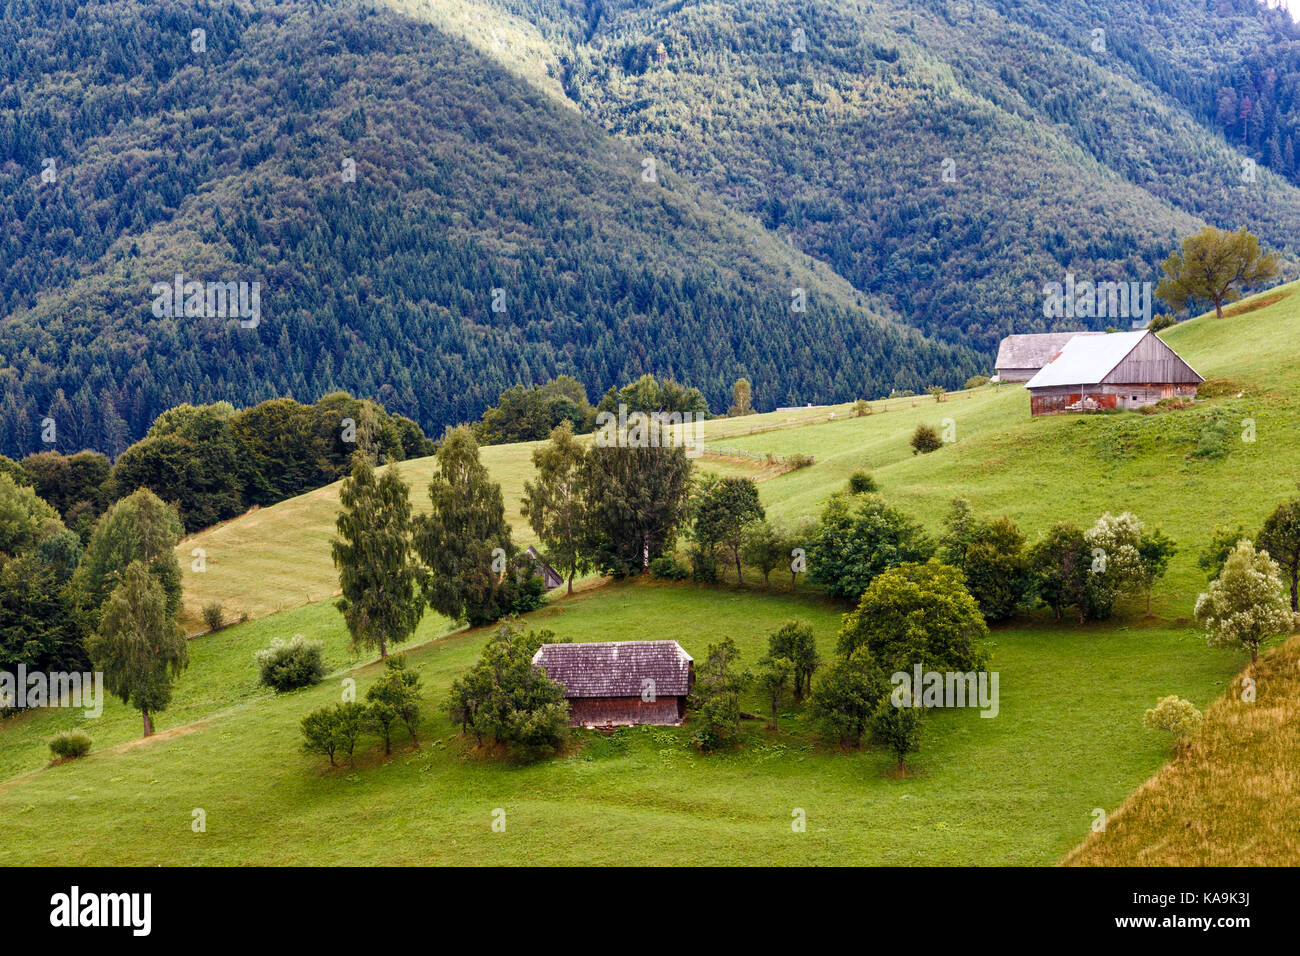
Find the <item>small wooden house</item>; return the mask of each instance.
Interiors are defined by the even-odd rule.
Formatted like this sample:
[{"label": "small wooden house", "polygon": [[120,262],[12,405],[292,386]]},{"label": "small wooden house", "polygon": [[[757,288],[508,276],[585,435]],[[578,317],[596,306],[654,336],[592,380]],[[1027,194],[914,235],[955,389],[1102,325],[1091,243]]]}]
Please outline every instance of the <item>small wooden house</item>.
[{"label": "small wooden house", "polygon": [[1056,356],[1025,384],[1031,395],[1032,416],[1065,412],[1140,408],[1170,397],[1194,397],[1203,378],[1154,333],[1145,330],[1089,336],[1077,336],[1069,341]]},{"label": "small wooden house", "polygon": [[645,724],[672,725],[681,723],[685,716],[687,699],[694,682],[693,660],[675,640],[555,644],[544,644],[533,657],[533,665],[544,670],[548,677],[562,685],[570,707],[570,726],[596,727]]},{"label": "small wooden house", "polygon": [[548,591],[556,588],[564,584],[564,578],[547,562],[543,559],[534,546],[530,545],[524,553],[531,561],[537,573],[543,580]]},{"label": "small wooden house", "polygon": [[1066,345],[1073,337],[1081,335],[1098,335],[1103,333],[1083,331],[1058,332],[1010,335],[1002,339],[995,363],[998,382],[1027,382],[1044,366],[1050,362]]}]

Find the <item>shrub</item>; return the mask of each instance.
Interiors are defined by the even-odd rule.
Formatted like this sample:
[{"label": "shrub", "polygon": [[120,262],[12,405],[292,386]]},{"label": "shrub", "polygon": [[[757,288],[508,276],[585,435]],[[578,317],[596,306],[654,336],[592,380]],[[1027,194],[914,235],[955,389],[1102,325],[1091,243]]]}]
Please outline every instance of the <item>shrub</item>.
[{"label": "shrub", "polygon": [[714,548],[695,545],[689,551],[689,557],[691,564],[690,574],[692,579],[700,583],[715,584],[719,580],[720,568],[717,554]]},{"label": "shrub", "polygon": [[706,658],[699,671],[691,700],[693,725],[696,729],[692,736],[692,744],[705,753],[717,751],[734,742],[739,735],[741,715],[739,700],[740,691],[751,681],[748,673],[738,671],[737,662],[739,655],[733,640],[729,638],[708,647]]},{"label": "shrub", "polygon": [[990,380],[988,376],[980,375],[974,375],[965,381],[963,388],[967,390],[978,388],[983,386],[989,384]]},{"label": "shrub", "polygon": [[532,659],[541,645],[556,641],[551,631],[524,632],[517,622],[505,622],[499,626],[483,649],[479,661],[451,685],[449,716],[464,732],[472,732],[481,746],[486,740],[502,745],[518,759],[531,760],[556,753],[566,740],[569,710],[562,686],[548,678],[542,669],[533,668]]},{"label": "shrub", "polygon": [[814,462],[813,456],[800,454],[792,454],[786,457],[786,464],[790,466],[792,470],[797,470],[811,466]]},{"label": "shrub", "polygon": [[875,493],[878,489],[877,484],[874,478],[869,472],[863,471],[856,471],[849,477],[849,486],[850,492],[854,494]]},{"label": "shrub", "polygon": [[222,606],[217,602],[211,602],[204,605],[202,610],[202,614],[205,625],[209,633],[213,633],[222,629],[224,625]]},{"label": "shrub", "polygon": [[1202,723],[1203,715],[1191,702],[1174,695],[1170,695],[1161,699],[1154,708],[1145,711],[1143,722],[1146,728],[1169,731],[1180,743],[1194,734]]},{"label": "shrub", "polygon": [[296,635],[288,642],[277,639],[273,640],[269,649],[257,652],[255,659],[260,671],[260,683],[280,693],[316,684],[324,677],[325,671],[322,646],[319,642],[306,640],[302,635]]},{"label": "shrub", "polygon": [[1171,397],[1162,399],[1151,405],[1145,406],[1138,409],[1139,414],[1146,415],[1155,415],[1163,412],[1181,410],[1193,407],[1195,403],[1191,397]]},{"label": "shrub", "polygon": [[854,403],[853,410],[855,417],[864,417],[872,414],[872,409],[870,403],[864,399],[859,399]]},{"label": "shrub", "polygon": [[545,582],[539,574],[531,573],[516,583],[509,593],[508,599],[509,613],[513,615],[521,615],[537,609],[544,606],[547,590]]},{"label": "shrub", "polygon": [[335,754],[343,754],[351,760],[356,742],[361,733],[367,709],[359,703],[349,702],[321,708],[302,718],[301,727],[304,738],[303,752],[325,755],[329,758],[331,765],[335,765]]},{"label": "shrub", "polygon": [[1147,329],[1153,332],[1157,332],[1175,325],[1177,321],[1174,315],[1167,313],[1162,313],[1154,316],[1148,324]]},{"label": "shrub", "polygon": [[1245,390],[1241,383],[1221,378],[1210,378],[1202,382],[1197,390],[1198,397],[1204,399],[1243,394]]},{"label": "shrub", "polygon": [[946,394],[946,389],[938,385],[927,388],[927,393],[935,398],[936,402],[944,402]]},{"label": "shrub", "polygon": [[368,704],[365,714],[365,725],[376,731],[384,740],[385,754],[391,753],[391,727],[399,721],[405,724],[413,742],[418,742],[416,731],[420,716],[420,699],[421,679],[418,673],[408,668],[404,657],[397,656],[386,659],[384,676],[367,690],[366,697]]},{"label": "shrub", "polygon": [[1228,440],[1231,429],[1226,419],[1216,409],[1216,413],[1205,422],[1198,437],[1197,444],[1190,456],[1197,459],[1220,459],[1226,456],[1229,452]]},{"label": "shrub", "polygon": [[73,759],[82,757],[90,751],[92,743],[90,736],[84,730],[76,729],[59,733],[49,741],[49,748],[54,757],[60,759]]},{"label": "shrub", "polygon": [[941,438],[936,429],[926,424],[919,424],[913,434],[911,441],[914,455],[920,453],[930,453],[941,447],[943,443]]},{"label": "shrub", "polygon": [[664,555],[652,560],[649,567],[650,573],[657,578],[679,581],[691,577],[691,571],[688,567],[671,555]]}]

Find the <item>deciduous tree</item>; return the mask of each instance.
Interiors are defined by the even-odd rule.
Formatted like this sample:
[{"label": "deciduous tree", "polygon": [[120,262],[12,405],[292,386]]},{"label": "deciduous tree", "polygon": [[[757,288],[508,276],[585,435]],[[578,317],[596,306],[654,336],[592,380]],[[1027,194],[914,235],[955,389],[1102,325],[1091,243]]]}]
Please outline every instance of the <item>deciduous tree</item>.
[{"label": "deciduous tree", "polygon": [[585,466],[584,483],[588,490],[591,511],[595,565],[608,573],[619,575],[648,572],[650,560],[670,549],[687,512],[691,465],[683,447],[628,447],[599,444],[589,450]]},{"label": "deciduous tree", "polygon": [[771,730],[778,731],[778,707],[787,694],[791,692],[794,679],[794,663],[787,658],[769,653],[758,661],[757,683],[765,698],[770,702],[771,714]]},{"label": "deciduous tree", "polygon": [[1298,590],[1300,583],[1300,497],[1281,503],[1266,520],[1256,542],[1260,549],[1268,552],[1287,576],[1290,589],[1290,605],[1292,611],[1300,610]]},{"label": "deciduous tree", "polygon": [[1251,542],[1242,539],[1229,556],[1219,576],[1210,585],[1209,591],[1198,596],[1194,611],[1197,622],[1204,628],[1207,642],[1212,647],[1244,646],[1250,650],[1252,663],[1257,663],[1259,645],[1270,637],[1289,632],[1296,627],[1296,614],[1291,611],[1284,593],[1284,585],[1278,564],[1266,552],[1256,551]]},{"label": "deciduous tree", "polygon": [[741,558],[742,543],[749,528],[764,518],[764,511],[759,501],[757,486],[752,479],[731,477],[709,482],[701,488],[693,503],[694,533],[699,544],[718,543],[730,552],[737,571],[738,583],[743,583],[743,572]]},{"label": "deciduous tree", "polygon": [[188,664],[188,649],[186,639],[167,606],[167,599],[162,586],[141,561],[135,560],[127,566],[103,607],[98,626],[87,642],[87,648],[95,669],[103,672],[106,689],[142,713],[144,736],[153,734],[152,715],[166,709],[171,699],[174,680]]},{"label": "deciduous tree", "polygon": [[1274,278],[1278,274],[1279,265],[1276,255],[1261,253],[1258,238],[1244,227],[1234,232],[1208,226],[1184,239],[1180,250],[1174,252],[1161,264],[1164,274],[1154,294],[1177,310],[1191,302],[1213,302],[1217,317],[1222,318],[1224,303],[1236,301],[1247,287],[1257,286]]},{"label": "deciduous tree", "polygon": [[921,710],[908,706],[895,707],[887,694],[878,703],[871,722],[872,735],[896,757],[898,774],[906,773],[905,757],[919,749],[921,738]]},{"label": "deciduous tree", "polygon": [[835,495],[827,503],[807,547],[808,572],[811,580],[822,585],[834,596],[856,601],[873,579],[889,568],[905,562],[925,561],[933,554],[933,546],[919,525],[875,495],[855,496],[851,501],[842,495]]},{"label": "deciduous tree", "polygon": [[421,571],[414,559],[408,487],[392,464],[378,480],[369,458],[361,453],[355,454],[352,471],[340,490],[341,510],[336,519],[337,536],[331,540],[331,552],[339,577],[342,595],[336,604],[347,625],[354,647],[378,648],[382,659],[387,657],[389,644],[401,643],[413,633],[422,616],[424,603],[420,589]]},{"label": "deciduous tree", "polygon": [[538,480],[525,482],[522,511],[545,549],[546,559],[566,576],[570,595],[575,576],[591,568],[591,513],[587,488],[583,480],[587,449],[575,439],[570,423],[565,422],[551,431],[549,443],[532,451],[532,457]]},{"label": "deciduous tree", "polygon": [[881,573],[866,589],[856,609],[845,616],[838,639],[838,654],[849,655],[864,646],[887,672],[907,671],[919,663],[926,670],[966,672],[981,670],[985,656],[976,643],[989,632],[979,608],[967,590],[960,571],[932,559],[925,563],[905,563]]},{"label": "deciduous tree", "polygon": [[849,655],[837,655],[833,661],[818,677],[811,705],[812,713],[827,734],[835,737],[841,745],[859,746],[863,735],[869,729],[872,717],[881,699],[887,696],[889,687],[886,677],[868,650],[860,648]]},{"label": "deciduous tree", "polygon": [[474,625],[492,622],[510,611],[516,592],[513,570],[515,553],[499,484],[490,480],[486,467],[481,462],[477,444],[467,426],[449,429],[437,454],[437,468],[428,487],[433,510],[415,519],[414,547],[430,573],[426,580],[426,598],[433,609],[455,620],[463,619]]},{"label": "deciduous tree", "polygon": [[806,695],[811,693],[812,678],[820,660],[812,627],[797,620],[789,620],[769,638],[769,656],[789,659],[793,668],[792,691],[796,702],[801,702]]},{"label": "deciduous tree", "polygon": [[182,537],[183,529],[176,512],[147,488],[142,488],[113,504],[98,521],[88,543],[74,579],[84,603],[92,613],[98,612],[114,588],[119,584],[126,569],[132,562],[139,561],[160,585],[165,596],[167,615],[174,617],[179,610],[181,595],[181,573],[174,549]]}]

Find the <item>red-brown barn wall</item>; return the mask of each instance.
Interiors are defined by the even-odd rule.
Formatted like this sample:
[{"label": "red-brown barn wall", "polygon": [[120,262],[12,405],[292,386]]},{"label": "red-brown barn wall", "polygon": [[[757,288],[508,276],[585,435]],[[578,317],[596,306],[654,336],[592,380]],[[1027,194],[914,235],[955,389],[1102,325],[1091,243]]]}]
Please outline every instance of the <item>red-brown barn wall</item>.
[{"label": "red-brown barn wall", "polygon": [[1031,416],[1065,412],[1068,406],[1079,402],[1086,397],[1096,402],[1100,407],[1108,409],[1122,408],[1137,408],[1152,404],[1164,398],[1179,397],[1196,397],[1197,384],[1175,383],[1158,383],[1154,384],[1107,384],[1082,387],[1064,387],[1036,390],[1038,394],[1031,394]]},{"label": "red-brown barn wall", "polygon": [[685,699],[679,696],[660,697],[653,701],[645,701],[638,697],[595,697],[569,698],[570,712],[570,726],[617,724],[675,724],[683,718],[685,711]]}]

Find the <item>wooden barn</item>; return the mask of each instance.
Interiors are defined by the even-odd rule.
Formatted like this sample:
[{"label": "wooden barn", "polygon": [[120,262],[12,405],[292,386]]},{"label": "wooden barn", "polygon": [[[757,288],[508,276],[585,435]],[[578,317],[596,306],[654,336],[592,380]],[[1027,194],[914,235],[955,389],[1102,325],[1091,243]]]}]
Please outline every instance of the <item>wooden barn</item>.
[{"label": "wooden barn", "polygon": [[1099,335],[1104,333],[1083,331],[1068,331],[1031,334],[1013,334],[1002,339],[995,363],[997,377],[1000,382],[1027,382],[1059,353],[1072,338],[1081,335]]},{"label": "wooden barn", "polygon": [[1025,384],[1031,395],[1031,412],[1033,416],[1066,412],[1140,408],[1170,397],[1194,397],[1203,378],[1153,332],[1141,330],[1090,336],[1076,336],[1046,365]]},{"label": "wooden barn", "polygon": [[531,560],[537,573],[544,580],[548,592],[564,584],[564,578],[547,562],[543,559],[534,546],[530,545],[525,552],[526,557]]},{"label": "wooden barn", "polygon": [[645,724],[672,725],[681,723],[685,716],[687,699],[694,682],[693,660],[675,640],[555,644],[544,644],[533,657],[533,665],[544,670],[548,677],[562,685],[570,707],[570,726],[596,727]]}]

